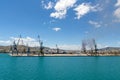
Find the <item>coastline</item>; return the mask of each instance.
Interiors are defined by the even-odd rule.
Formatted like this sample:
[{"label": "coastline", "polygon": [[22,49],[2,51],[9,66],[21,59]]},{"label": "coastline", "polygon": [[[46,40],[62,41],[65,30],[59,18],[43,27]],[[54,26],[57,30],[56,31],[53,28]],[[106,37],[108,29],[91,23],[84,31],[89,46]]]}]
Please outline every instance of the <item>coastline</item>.
[{"label": "coastline", "polygon": [[60,56],[69,56],[67,57],[72,56],[74,57],[75,56],[120,56],[120,54],[114,55],[116,54],[101,54],[97,55],[85,54],[46,54],[42,55],[34,54],[26,55],[28,54],[20,54],[16,55],[18,54],[13,54],[13,55],[9,53],[10,56],[17,57],[23,57],[21,56],[25,57],[23,56],[28,57],[32,57],[36,56],[36,57],[49,56],[57,56],[55,57]]}]

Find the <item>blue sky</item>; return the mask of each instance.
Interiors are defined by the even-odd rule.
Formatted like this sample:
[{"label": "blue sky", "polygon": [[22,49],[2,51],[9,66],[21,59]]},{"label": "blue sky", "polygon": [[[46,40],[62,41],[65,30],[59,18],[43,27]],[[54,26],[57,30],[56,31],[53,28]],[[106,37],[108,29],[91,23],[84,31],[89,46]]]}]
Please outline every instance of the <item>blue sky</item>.
[{"label": "blue sky", "polygon": [[81,41],[84,39],[88,39],[95,38],[98,45],[98,47],[113,46],[119,47],[120,45],[120,36],[119,38],[120,30],[120,0],[69,0],[1,0],[0,3],[0,45],[9,45],[11,41],[12,40],[16,38],[21,34],[23,38],[28,40],[28,38],[34,41],[33,39],[37,39],[37,35],[39,34],[44,43],[45,46],[54,47],[57,43],[60,48],[69,49],[79,49],[81,46]]}]

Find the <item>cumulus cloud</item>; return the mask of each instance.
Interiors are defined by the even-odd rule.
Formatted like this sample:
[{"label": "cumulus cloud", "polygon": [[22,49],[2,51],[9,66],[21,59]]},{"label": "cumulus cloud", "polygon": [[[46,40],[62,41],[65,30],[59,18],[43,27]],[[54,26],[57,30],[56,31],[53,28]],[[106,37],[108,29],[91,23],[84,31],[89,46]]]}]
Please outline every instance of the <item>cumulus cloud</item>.
[{"label": "cumulus cloud", "polygon": [[97,44],[98,49],[105,48],[106,47],[110,47],[108,45],[104,44]]},{"label": "cumulus cloud", "polygon": [[79,45],[66,44],[61,45],[57,46],[61,49],[70,50],[80,50],[81,48],[81,46]]},{"label": "cumulus cloud", "polygon": [[98,28],[101,27],[101,23],[93,21],[90,20],[88,23],[94,26],[96,27],[94,28]]},{"label": "cumulus cloud", "polygon": [[51,13],[50,16],[51,17],[62,19],[65,18],[67,11],[65,10],[61,11],[59,11]]},{"label": "cumulus cloud", "polygon": [[100,10],[101,9],[98,5],[98,4],[94,6],[93,6],[89,3],[83,3],[79,5],[75,4],[77,3],[77,0],[56,0],[56,4],[54,1],[54,3],[50,1],[51,2],[48,2],[47,6],[46,4],[45,6],[44,1],[41,1],[42,4],[44,4],[44,7],[46,9],[54,9],[54,12],[50,13],[50,17],[52,17],[58,19],[62,19],[66,17],[67,13],[70,8],[74,8],[74,11],[76,11],[76,15],[77,15],[76,19],[79,19],[86,14],[90,12],[94,12]]},{"label": "cumulus cloud", "polygon": [[10,37],[10,39],[8,40],[0,40],[0,45],[7,46],[9,45],[13,45],[13,41],[15,41],[17,44],[19,39],[20,39],[19,45],[27,45],[28,43],[28,46],[32,47],[39,46],[39,44],[37,40],[33,38],[29,37],[21,38],[21,39],[18,37]]},{"label": "cumulus cloud", "polygon": [[120,19],[120,7],[118,8],[114,11],[114,16],[115,14],[116,18]]},{"label": "cumulus cloud", "polygon": [[[62,44],[58,45],[59,50],[60,49],[69,50],[81,50],[81,46],[76,44],[77,45],[73,44],[63,44],[61,45]],[[55,46],[53,47],[53,45],[51,48],[57,48]]]},{"label": "cumulus cloud", "polygon": [[[82,46],[81,48],[81,43],[80,45],[74,44],[61,44],[63,45],[58,45],[59,49],[70,50],[81,50]],[[99,44],[98,42],[97,47],[98,49],[105,48],[105,47],[109,47],[109,45],[105,44]],[[51,48],[55,48],[57,47],[53,47]]]},{"label": "cumulus cloud", "polygon": [[117,0],[117,3],[115,5],[116,7],[120,6],[120,0]]},{"label": "cumulus cloud", "polygon": [[11,37],[12,41],[16,41],[16,43],[17,43],[19,39],[20,39],[19,45],[27,45],[32,47],[39,46],[39,42],[35,39],[30,37],[21,38],[21,39],[19,37]]},{"label": "cumulus cloud", "polygon": [[90,12],[98,11],[97,10],[97,6],[93,6],[89,3],[83,3],[79,5],[73,10],[76,11],[76,15],[77,15],[76,19],[79,19],[83,16]]},{"label": "cumulus cloud", "polygon": [[50,17],[59,18],[60,19],[65,18],[66,14],[67,14],[67,10],[72,7],[73,7],[76,2],[76,0],[58,0],[58,1],[55,5],[54,7],[55,11],[56,12],[52,12],[50,15]]},{"label": "cumulus cloud", "polygon": [[4,45],[2,46],[6,45],[5,46],[12,44],[13,43],[9,40],[0,40],[0,45]]},{"label": "cumulus cloud", "polygon": [[55,10],[59,11],[69,9],[67,8],[73,7],[73,6],[76,2],[76,0],[59,0],[56,4],[54,8],[55,8]]},{"label": "cumulus cloud", "polygon": [[[81,50],[81,45],[76,45],[78,44],[74,45],[76,44],[62,44],[64,45],[59,45],[57,46],[61,49],[70,50]],[[99,49],[104,48],[110,46],[106,44],[97,44],[97,48]]]},{"label": "cumulus cloud", "polygon": [[50,1],[50,3],[49,1],[47,5],[44,4],[44,8],[47,9],[52,9],[54,4],[54,3]]},{"label": "cumulus cloud", "polygon": [[54,28],[52,29],[57,32],[61,30],[61,28],[56,27]]}]

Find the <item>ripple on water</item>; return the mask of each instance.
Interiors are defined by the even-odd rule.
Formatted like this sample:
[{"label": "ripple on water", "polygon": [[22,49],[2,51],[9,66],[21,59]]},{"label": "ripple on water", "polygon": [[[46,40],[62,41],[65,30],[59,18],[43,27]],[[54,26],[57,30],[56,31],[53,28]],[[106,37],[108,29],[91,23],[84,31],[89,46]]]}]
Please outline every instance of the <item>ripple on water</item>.
[{"label": "ripple on water", "polygon": [[7,55],[4,54],[0,54],[0,80],[120,80],[120,57],[11,57]]}]

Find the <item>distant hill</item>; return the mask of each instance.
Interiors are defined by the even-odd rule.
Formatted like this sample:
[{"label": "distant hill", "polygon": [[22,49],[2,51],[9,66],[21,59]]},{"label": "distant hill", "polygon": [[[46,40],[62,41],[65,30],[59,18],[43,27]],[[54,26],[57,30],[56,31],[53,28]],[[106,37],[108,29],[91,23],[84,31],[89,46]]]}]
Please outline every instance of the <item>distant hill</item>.
[{"label": "distant hill", "polygon": [[[0,46],[0,53],[6,53],[10,52],[10,48],[12,47],[9,46]],[[27,49],[27,46],[21,45],[19,45],[18,48],[18,50]],[[31,51],[35,51],[39,50],[39,47],[30,47]],[[44,48],[45,50],[49,50],[51,48],[45,47]]]},{"label": "distant hill", "polygon": [[120,50],[120,47],[107,47],[99,49],[99,51],[111,51],[116,50]]},{"label": "distant hill", "polygon": [[[115,51],[119,50],[120,52],[120,47],[106,47],[104,48],[98,49],[98,51]],[[10,52],[10,46],[0,46],[0,53],[6,53]],[[71,51],[73,50],[64,50],[60,49],[59,52],[62,53],[80,53],[80,49],[79,51],[77,50]],[[49,53],[49,51],[54,51],[52,52],[56,53],[56,49],[52,49],[48,47],[44,47],[44,51],[45,53]],[[30,47],[31,51],[35,51],[39,50],[39,47]],[[28,48],[25,46],[21,46],[23,45],[19,46],[18,47],[19,51],[20,50],[24,48]]]},{"label": "distant hill", "polygon": [[[10,52],[10,48],[12,47],[9,46],[0,46],[0,53],[6,53]],[[54,53],[56,53],[57,50],[56,49],[52,49],[48,47],[44,47],[44,51],[45,53],[49,53],[51,51]],[[20,51],[24,49],[28,50],[27,49],[27,46],[21,45],[19,45],[18,48],[19,52]],[[30,50],[33,51],[39,51],[39,47],[30,47]],[[62,53],[66,50],[64,50],[60,49],[59,52]]]},{"label": "distant hill", "polygon": [[0,46],[0,51],[1,53],[5,53],[9,52],[10,48],[10,46]]}]

